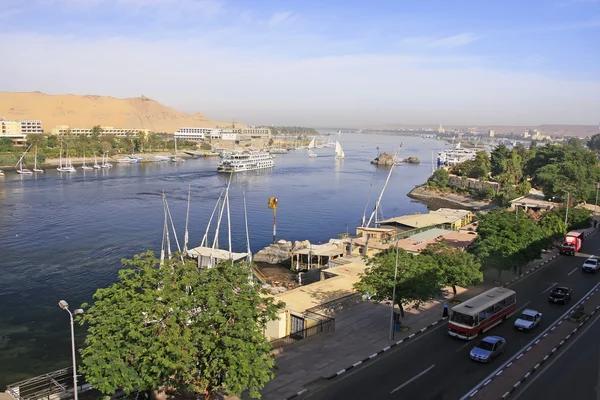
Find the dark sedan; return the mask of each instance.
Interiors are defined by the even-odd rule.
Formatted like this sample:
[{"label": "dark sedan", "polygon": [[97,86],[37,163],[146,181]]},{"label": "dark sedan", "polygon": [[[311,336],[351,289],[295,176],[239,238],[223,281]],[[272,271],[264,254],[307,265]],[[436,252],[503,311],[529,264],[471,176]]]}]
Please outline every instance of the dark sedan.
[{"label": "dark sedan", "polygon": [[549,302],[554,303],[565,304],[572,299],[572,289],[564,286],[558,286],[560,287],[555,287],[552,291],[549,296]]}]

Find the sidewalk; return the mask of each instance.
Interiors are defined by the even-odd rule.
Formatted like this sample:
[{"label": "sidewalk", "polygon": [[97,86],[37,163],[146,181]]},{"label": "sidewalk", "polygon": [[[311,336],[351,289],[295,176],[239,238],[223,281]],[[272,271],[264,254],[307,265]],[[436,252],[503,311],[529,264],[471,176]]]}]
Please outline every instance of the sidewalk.
[{"label": "sidewalk", "polygon": [[[450,289],[445,296],[424,305],[418,309],[407,310],[401,325],[410,328],[405,332],[395,332],[395,341],[389,341],[390,305],[363,302],[345,309],[335,315],[336,331],[331,333],[311,338],[283,348],[276,358],[276,377],[266,385],[262,392],[264,400],[281,400],[295,397],[311,382],[334,375],[380,353],[388,346],[394,346],[400,340],[424,331],[442,318],[443,302],[453,297]],[[499,284],[493,280],[498,280],[498,273],[493,278],[487,279],[481,284],[468,289],[458,288],[457,299],[463,301]],[[521,278],[556,257],[557,250],[542,255],[542,258],[531,263],[524,269]],[[502,276],[503,283],[514,283],[519,276],[509,273]]]}]

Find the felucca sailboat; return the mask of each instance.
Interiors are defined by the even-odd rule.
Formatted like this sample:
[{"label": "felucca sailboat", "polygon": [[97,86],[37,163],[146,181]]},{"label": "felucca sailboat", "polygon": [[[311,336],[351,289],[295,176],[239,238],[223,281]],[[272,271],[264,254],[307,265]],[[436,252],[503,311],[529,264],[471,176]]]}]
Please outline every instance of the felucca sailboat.
[{"label": "felucca sailboat", "polygon": [[43,173],[44,171],[40,168],[39,168],[37,160],[37,146],[36,144],[34,155],[34,164],[33,171],[36,172]]},{"label": "felucca sailboat", "polygon": [[25,168],[23,160],[25,156],[31,147],[33,145],[30,145],[27,149],[21,156],[19,160],[15,166],[16,166],[16,172],[20,174],[30,175],[34,173],[29,169]]},{"label": "felucca sailboat", "polygon": [[345,154],[343,150],[341,145],[340,145],[339,141],[336,141],[335,146],[335,158],[338,159],[343,159],[345,158]]}]

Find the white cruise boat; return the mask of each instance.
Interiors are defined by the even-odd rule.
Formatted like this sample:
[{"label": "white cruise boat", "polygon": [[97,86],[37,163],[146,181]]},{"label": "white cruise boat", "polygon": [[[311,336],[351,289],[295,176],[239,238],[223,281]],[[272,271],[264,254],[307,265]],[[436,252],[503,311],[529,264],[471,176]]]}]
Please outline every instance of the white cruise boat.
[{"label": "white cruise boat", "polygon": [[438,153],[437,162],[439,166],[450,166],[464,162],[470,160],[475,159],[477,152],[483,149],[478,148],[468,148],[470,149],[461,148],[460,143],[453,149],[442,151]]},{"label": "white cruise boat", "polygon": [[217,171],[227,173],[265,169],[270,168],[274,166],[273,156],[267,152],[263,151],[244,151],[242,152],[224,152],[221,154],[222,160],[217,167]]}]

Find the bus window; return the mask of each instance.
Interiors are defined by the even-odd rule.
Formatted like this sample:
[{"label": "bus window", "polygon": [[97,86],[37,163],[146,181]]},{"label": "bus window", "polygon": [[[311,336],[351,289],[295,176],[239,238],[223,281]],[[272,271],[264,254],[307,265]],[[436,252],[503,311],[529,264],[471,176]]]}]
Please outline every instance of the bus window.
[{"label": "bus window", "polygon": [[474,326],[474,320],[473,316],[471,316],[463,314],[457,312],[453,312],[451,316],[451,321],[452,321],[456,323],[468,326]]}]

